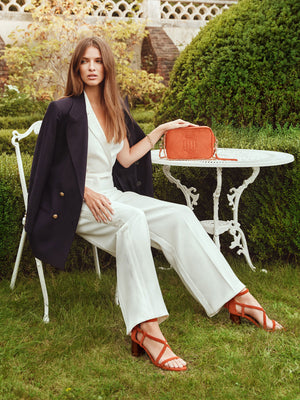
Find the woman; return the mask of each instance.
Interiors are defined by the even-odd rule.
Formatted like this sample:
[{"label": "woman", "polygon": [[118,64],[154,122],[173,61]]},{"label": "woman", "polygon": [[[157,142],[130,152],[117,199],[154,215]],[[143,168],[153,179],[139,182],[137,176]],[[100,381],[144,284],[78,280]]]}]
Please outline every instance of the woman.
[{"label": "woman", "polygon": [[[35,256],[62,269],[75,233],[116,257],[118,296],[127,331],[132,337],[132,353],[137,356],[145,349],[154,364],[162,369],[179,371],[186,370],[186,362],[173,354],[158,325],[169,316],[159,287],[151,251],[151,245],[160,248],[189,291],[202,304],[208,316],[213,316],[225,305],[229,310],[232,319],[237,323],[241,315],[267,330],[283,329],[281,325],[269,319],[263,309],[238,279],[190,209],[186,206],[165,202],[139,193],[151,194],[151,182],[147,181],[147,172],[141,172],[138,163],[145,163],[150,150],[167,130],[188,126],[188,122],[177,120],[160,125],[147,136],[142,135],[124,107],[117,88],[113,55],[107,44],[99,38],[87,38],[80,41],[75,50],[70,63],[65,97],[50,104],[43,121],[36,147],[30,179],[26,228]],[[129,141],[134,142],[134,133],[142,136],[136,143],[130,146]],[[116,160],[124,167],[116,167],[112,176],[112,170]],[[138,185],[137,194],[130,189]],[[144,182],[136,181],[138,175]]]}]

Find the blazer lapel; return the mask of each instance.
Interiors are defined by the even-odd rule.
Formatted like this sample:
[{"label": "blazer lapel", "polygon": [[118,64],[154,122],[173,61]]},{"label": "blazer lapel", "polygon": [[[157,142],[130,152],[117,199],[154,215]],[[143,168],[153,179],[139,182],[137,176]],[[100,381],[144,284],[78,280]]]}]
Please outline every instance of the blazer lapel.
[{"label": "blazer lapel", "polygon": [[88,126],[87,119],[85,102],[83,93],[80,96],[72,97],[73,103],[69,115],[69,121],[67,121],[66,131],[66,135],[69,148],[72,160],[76,174],[81,195],[84,196],[84,189],[86,172],[87,156],[88,134]]}]

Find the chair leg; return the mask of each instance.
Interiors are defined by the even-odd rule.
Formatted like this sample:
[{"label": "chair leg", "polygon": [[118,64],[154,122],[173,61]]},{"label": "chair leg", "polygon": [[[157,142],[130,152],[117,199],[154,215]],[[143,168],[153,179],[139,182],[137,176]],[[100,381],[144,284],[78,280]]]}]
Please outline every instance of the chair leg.
[{"label": "chair leg", "polygon": [[[42,291],[44,303],[44,312],[43,321],[46,323],[50,322],[49,321],[49,308],[48,295],[44,277],[42,262],[38,259],[35,258],[38,273]],[[26,232],[24,228],[24,226],[22,232],[22,233],[19,245],[16,259],[15,263],[11,280],[10,287],[12,289],[14,289],[17,276],[20,262],[25,242],[26,236]]]},{"label": "chair leg", "polygon": [[101,275],[100,266],[99,261],[97,247],[93,245],[92,245],[94,260],[95,265],[96,273],[99,277],[100,279]]},{"label": "chair leg", "polygon": [[45,281],[43,267],[42,263],[39,259],[35,258],[38,273],[42,291],[44,303],[44,313],[43,320],[46,324],[47,323],[49,322],[49,308],[48,295]]},{"label": "chair leg", "polygon": [[12,289],[14,289],[17,276],[20,262],[23,250],[26,237],[26,232],[24,228],[24,226],[22,232],[22,233],[19,245],[16,259],[15,263],[11,280],[10,287]]}]

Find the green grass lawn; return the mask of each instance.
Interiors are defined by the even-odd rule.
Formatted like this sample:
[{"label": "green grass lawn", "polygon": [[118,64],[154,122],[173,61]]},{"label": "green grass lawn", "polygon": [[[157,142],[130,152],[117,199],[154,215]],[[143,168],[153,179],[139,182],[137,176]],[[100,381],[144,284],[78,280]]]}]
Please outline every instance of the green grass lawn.
[{"label": "green grass lawn", "polygon": [[[233,256],[229,261],[240,278],[258,298],[273,318],[277,318],[286,328],[286,332],[268,333],[246,322],[239,326],[232,325],[225,309],[211,319],[206,316],[202,308],[188,293],[173,270],[157,269],[165,300],[171,316],[161,327],[173,349],[188,362],[188,371],[179,373],[163,371],[152,365],[147,357],[133,358],[130,353],[130,340],[126,333],[120,309],[114,302],[116,276],[114,267],[105,268],[100,281],[93,270],[62,273],[47,272],[46,277],[50,301],[50,324],[42,323],[42,299],[37,276],[19,276],[14,292],[10,290],[8,280],[0,281],[0,400],[7,400],[55,400],[67,399],[86,400],[122,399],[155,399],[159,400],[176,399],[242,400],[261,399],[272,400],[281,399],[300,400],[299,381],[299,328],[299,267],[280,263],[269,265],[258,265],[259,268],[268,268],[268,273],[252,272],[241,257]],[[156,256],[156,266],[168,266],[162,256]]]}]

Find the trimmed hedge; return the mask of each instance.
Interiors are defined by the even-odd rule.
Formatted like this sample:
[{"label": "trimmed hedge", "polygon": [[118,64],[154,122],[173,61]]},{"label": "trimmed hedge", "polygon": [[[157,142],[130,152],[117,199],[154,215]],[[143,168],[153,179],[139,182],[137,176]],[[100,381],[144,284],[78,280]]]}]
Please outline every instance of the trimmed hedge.
[{"label": "trimmed hedge", "polygon": [[38,113],[34,113],[32,114],[26,115],[22,115],[10,116],[0,117],[0,129],[25,129],[35,122],[35,121],[40,120],[43,118],[44,114]]},{"label": "trimmed hedge", "polygon": [[206,125],[211,125],[213,121],[224,124],[232,123],[237,126],[264,126],[268,123],[274,127],[299,123],[300,95],[299,62],[299,41],[300,21],[299,2],[292,0],[241,0],[208,23],[184,50],[176,61],[170,79],[170,83],[156,114],[156,122],[160,123],[172,119],[180,118]]},{"label": "trimmed hedge", "polygon": [[[0,153],[13,154],[15,154],[15,149],[11,142],[13,129],[14,130],[16,130],[20,133],[25,133],[26,129],[30,127],[31,124],[28,124],[25,129],[17,129],[19,128],[0,130]],[[20,147],[22,154],[27,153],[31,155],[33,154],[37,137],[37,136],[38,135],[32,134],[24,140],[20,142]],[[33,122],[37,122],[36,118]]]},{"label": "trimmed hedge", "polygon": [[38,101],[33,99],[28,96],[13,89],[6,88],[1,94],[0,109],[0,129],[25,129],[29,127],[32,123],[43,118],[43,114],[44,115],[50,101]]},{"label": "trimmed hedge", "polygon": [[[2,154],[0,160],[0,244],[0,263],[1,267],[0,276],[6,276],[11,270],[11,265],[16,255],[19,241],[21,234],[21,223],[24,212],[22,193],[19,181],[19,177],[16,160],[15,156]],[[25,154],[23,160],[25,173],[28,176],[31,164],[31,157]]]},{"label": "trimmed hedge", "polygon": [[[257,260],[266,261],[277,258],[292,261],[299,261],[300,251],[299,224],[300,220],[300,170],[299,166],[300,154],[300,129],[286,129],[278,128],[275,132],[272,128],[259,130],[252,129],[244,130],[216,125],[213,128],[221,147],[251,148],[282,151],[295,155],[295,162],[287,165],[261,168],[261,172],[255,182],[249,186],[242,196],[239,209],[240,223],[246,235],[250,253],[253,261]],[[3,153],[0,158],[0,278],[10,276],[17,251],[22,228],[21,223],[24,212],[24,208],[15,155]],[[177,177],[188,187],[195,186],[200,194],[198,204],[195,208],[195,213],[200,220],[212,218],[212,195],[216,185],[215,169],[179,168],[172,167],[173,175]],[[237,187],[250,175],[251,169],[223,169],[223,189],[220,201],[220,218],[225,220],[232,219],[232,213],[228,205],[226,195],[231,187]],[[167,181],[160,166],[154,166],[153,176],[156,197],[184,204],[185,200],[181,192],[173,185]],[[74,242],[67,263],[67,269],[80,268],[93,268],[93,262],[91,246],[81,239],[77,237]],[[22,258],[21,265],[22,270],[29,272],[36,266],[27,242]],[[24,164],[25,174],[28,180],[30,172],[32,157],[28,154],[24,154]],[[231,242],[231,234],[221,235],[222,250],[225,254],[229,252],[227,245]],[[100,251],[101,263],[106,263],[112,260],[104,253]],[[11,133],[7,131],[0,134],[0,139],[6,137],[9,144]],[[23,152],[33,152],[34,142]]]},{"label": "trimmed hedge", "polygon": [[6,87],[1,93],[0,112],[0,117],[10,116],[15,117],[22,115],[35,114],[33,113],[44,115],[49,103],[49,100],[44,100],[44,101],[33,99],[29,96],[25,94],[21,93],[16,90]]}]

